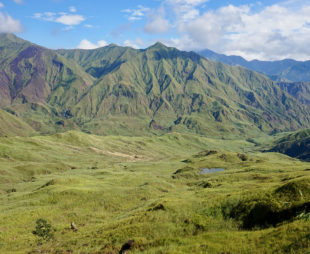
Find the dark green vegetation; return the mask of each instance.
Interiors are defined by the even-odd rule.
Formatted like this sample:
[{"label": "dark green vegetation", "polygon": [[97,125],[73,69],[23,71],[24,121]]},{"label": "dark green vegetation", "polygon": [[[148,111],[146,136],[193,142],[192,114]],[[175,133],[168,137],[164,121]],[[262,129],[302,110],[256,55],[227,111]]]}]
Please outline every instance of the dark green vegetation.
[{"label": "dark green vegetation", "polygon": [[[158,43],[144,50],[140,50],[112,45],[94,50],[50,50],[22,40],[12,35],[1,34],[0,42],[0,253],[118,253],[130,249],[129,253],[304,253],[310,249],[310,164],[304,160],[309,159],[309,130],[299,130],[310,126],[310,114],[306,83],[297,84],[298,90],[285,83],[278,85],[263,75],[246,69],[209,61],[192,52],[184,52]],[[202,169],[225,169],[217,172],[202,174]],[[294,158],[276,152],[286,153]]]},{"label": "dark green vegetation", "polygon": [[306,81],[310,81],[310,61],[297,61],[290,59],[286,59],[278,61],[262,61],[256,60],[248,61],[243,58],[239,56],[228,56],[221,54],[216,53],[210,50],[204,50],[197,53],[211,60],[225,63],[234,66],[242,66],[249,69],[262,73],[268,76],[272,79],[276,81],[288,81],[295,82]]},{"label": "dark green vegetation", "polygon": [[2,61],[0,65],[1,94],[0,99],[2,108],[16,115],[37,131],[41,133],[54,133],[72,129],[97,134],[147,135],[153,133],[161,134],[173,131],[202,134],[209,136],[227,137],[244,136],[256,136],[260,133],[294,130],[308,126],[310,122],[310,114],[308,108],[289,94],[283,91],[270,80],[264,76],[246,69],[209,61],[194,53],[184,52],[158,43],[144,50],[139,50],[113,45],[94,50],[64,50],[54,51],[26,42],[11,35],[0,35]]},{"label": "dark green vegetation", "polygon": [[310,129],[305,129],[307,130],[304,130],[289,134],[279,139],[274,142],[275,143],[270,151],[283,153],[289,155],[289,156],[298,158],[302,160],[305,160],[310,161]]}]

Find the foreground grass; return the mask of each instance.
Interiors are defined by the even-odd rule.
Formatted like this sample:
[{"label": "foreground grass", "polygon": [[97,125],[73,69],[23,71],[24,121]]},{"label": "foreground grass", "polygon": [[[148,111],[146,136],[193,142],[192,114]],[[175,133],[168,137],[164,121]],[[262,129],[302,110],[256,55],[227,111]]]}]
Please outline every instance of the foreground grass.
[{"label": "foreground grass", "polygon": [[[131,239],[135,239],[135,246],[131,253],[306,253],[310,245],[310,223],[304,218],[293,218],[273,226],[244,229],[239,220],[226,216],[224,212],[243,200],[250,199],[258,195],[267,196],[281,186],[291,182],[310,179],[310,164],[275,153],[252,153],[255,144],[237,140],[226,141],[209,139],[192,135],[172,134],[159,137],[102,137],[73,132],[49,136],[25,138],[2,138],[0,144],[0,253],[35,253],[39,252],[62,253],[118,253],[123,243]],[[32,232],[38,218],[44,218],[56,228],[54,239],[39,245]],[[200,168],[226,168],[222,172],[203,175],[199,174]],[[308,202],[308,190],[304,189],[298,202]],[[79,229],[75,232],[69,228],[73,220]],[[283,200],[279,198],[279,203],[294,202],[296,200]],[[206,149],[215,151],[198,153]]]}]

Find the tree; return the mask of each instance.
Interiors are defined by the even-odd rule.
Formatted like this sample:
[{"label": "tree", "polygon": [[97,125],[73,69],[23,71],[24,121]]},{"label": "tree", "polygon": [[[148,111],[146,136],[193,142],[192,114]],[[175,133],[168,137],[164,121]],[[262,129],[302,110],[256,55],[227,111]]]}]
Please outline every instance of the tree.
[{"label": "tree", "polygon": [[51,240],[54,236],[54,232],[56,231],[45,219],[41,218],[36,221],[36,227],[34,231],[31,232],[38,237],[38,241],[40,245],[43,241],[46,241]]}]

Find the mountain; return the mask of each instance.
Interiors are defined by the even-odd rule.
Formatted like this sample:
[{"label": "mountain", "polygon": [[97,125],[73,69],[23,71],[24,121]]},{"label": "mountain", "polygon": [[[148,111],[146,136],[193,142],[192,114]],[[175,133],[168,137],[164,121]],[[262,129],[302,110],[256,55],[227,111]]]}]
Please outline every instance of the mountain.
[{"label": "mountain", "polygon": [[[83,92],[94,82],[94,79],[81,68],[78,64],[63,57],[56,52],[22,40],[11,34],[1,34],[0,39],[0,43],[1,47],[0,52],[1,59],[0,70],[0,107],[8,109],[16,115],[21,117],[32,126],[41,131],[45,132],[53,125],[52,122],[62,121],[62,115],[66,113],[65,105],[70,101],[75,100],[81,96]],[[52,126],[52,130],[56,129]]]},{"label": "mountain", "polygon": [[239,56],[228,56],[223,54],[219,54],[207,49],[197,52],[202,56],[214,61],[222,62],[234,66],[242,66],[249,69],[262,73],[268,76],[275,81],[289,81],[293,82],[310,81],[310,61],[298,61],[290,59],[286,59],[278,61],[263,61],[255,60],[249,61]]},{"label": "mountain", "polygon": [[299,159],[304,160],[310,161],[310,129],[307,129],[300,131],[287,135],[284,137],[276,141],[274,147],[269,151],[274,152],[278,152],[283,153],[292,157],[295,157]]},{"label": "mountain", "polygon": [[137,135],[175,131],[180,132],[192,132],[204,135],[234,137],[238,135],[254,136],[258,133],[291,130],[309,126],[310,122],[310,113],[308,108],[297,101],[293,96],[283,91],[273,82],[265,76],[241,67],[234,67],[224,64],[207,60],[194,52],[185,52],[157,43],[146,49],[140,50],[112,45],[93,50],[51,50],[22,40],[12,35],[1,35],[0,40],[1,49],[0,54],[4,56],[0,66],[0,107],[16,115],[40,133],[52,133],[69,129],[77,129],[98,134],[116,134]]},{"label": "mountain", "polygon": [[310,106],[310,82],[296,82],[292,83],[286,82],[279,82],[278,84],[281,89],[286,92],[290,94],[303,104]]}]

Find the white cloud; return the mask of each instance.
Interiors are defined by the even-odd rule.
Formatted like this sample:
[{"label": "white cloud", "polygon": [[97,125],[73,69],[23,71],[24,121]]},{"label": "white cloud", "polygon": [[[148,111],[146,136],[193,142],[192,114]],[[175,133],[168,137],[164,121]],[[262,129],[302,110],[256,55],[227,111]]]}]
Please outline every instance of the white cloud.
[{"label": "white cloud", "polygon": [[141,20],[145,15],[149,10],[150,12],[150,8],[145,7],[141,5],[137,5],[139,6],[135,9],[126,9],[121,11],[128,14],[128,20],[132,21]]},{"label": "white cloud", "polygon": [[4,8],[4,4],[0,2],[0,8]]},{"label": "white cloud", "polygon": [[89,28],[93,28],[95,27],[91,24],[85,24],[84,27]]},{"label": "white cloud", "polygon": [[6,14],[4,14],[0,12],[0,32],[3,33],[18,33],[22,31],[22,26],[19,20],[13,19],[10,15]]},{"label": "white cloud", "polygon": [[144,30],[145,32],[150,33],[165,33],[169,31],[170,25],[168,20],[160,16],[156,16],[158,17],[154,17],[145,25]]},{"label": "white cloud", "polygon": [[76,7],[72,6],[70,8],[69,6],[69,11],[73,13],[77,12],[77,11]]},{"label": "white cloud", "polygon": [[144,28],[144,32],[152,34],[157,33],[165,33],[169,31],[170,29],[170,25],[169,21],[165,18],[165,9],[162,7],[157,10],[158,11],[152,12],[150,12],[147,18],[147,22]]},{"label": "white cloud", "polygon": [[167,0],[171,3],[177,4],[181,4],[194,5],[194,6],[204,3],[208,2],[210,0]]},{"label": "white cloud", "polygon": [[126,40],[123,42],[123,46],[130,47],[137,49],[143,48],[145,45],[145,44],[142,39],[138,38],[134,40]]},{"label": "white cloud", "polygon": [[103,40],[100,40],[95,44],[86,39],[83,39],[77,47],[79,49],[95,49],[101,47],[103,47],[107,45],[107,42]]},{"label": "white cloud", "polygon": [[45,12],[43,13],[35,13],[33,16],[33,18],[39,19],[41,20],[59,23],[70,27],[78,25],[87,19],[84,16],[76,14],[69,14],[65,12],[53,13],[55,12]]},{"label": "white cloud", "polygon": [[55,19],[55,23],[56,22],[69,26],[72,26],[77,25],[83,22],[85,19],[84,17],[80,15],[70,14],[64,14]]},{"label": "white cloud", "polygon": [[[178,30],[179,36],[171,39],[168,44],[187,50],[203,49],[208,48],[223,53],[240,55],[248,59],[274,60],[275,59],[292,58],[302,60],[310,59],[310,49],[309,45],[310,37],[310,5],[303,2],[297,7],[295,0],[293,5],[287,2],[256,9],[251,5],[237,6],[231,5],[225,6],[213,11],[208,11],[201,14],[189,15],[189,11],[195,10],[195,8],[189,8],[187,12],[183,12],[175,18],[175,25]],[[198,4],[199,1],[178,1],[172,1],[176,3],[183,2],[194,2]],[[188,19],[184,18],[187,15],[192,16]]]},{"label": "white cloud", "polygon": [[14,2],[18,4],[22,4],[23,2],[23,0],[14,0]]}]

